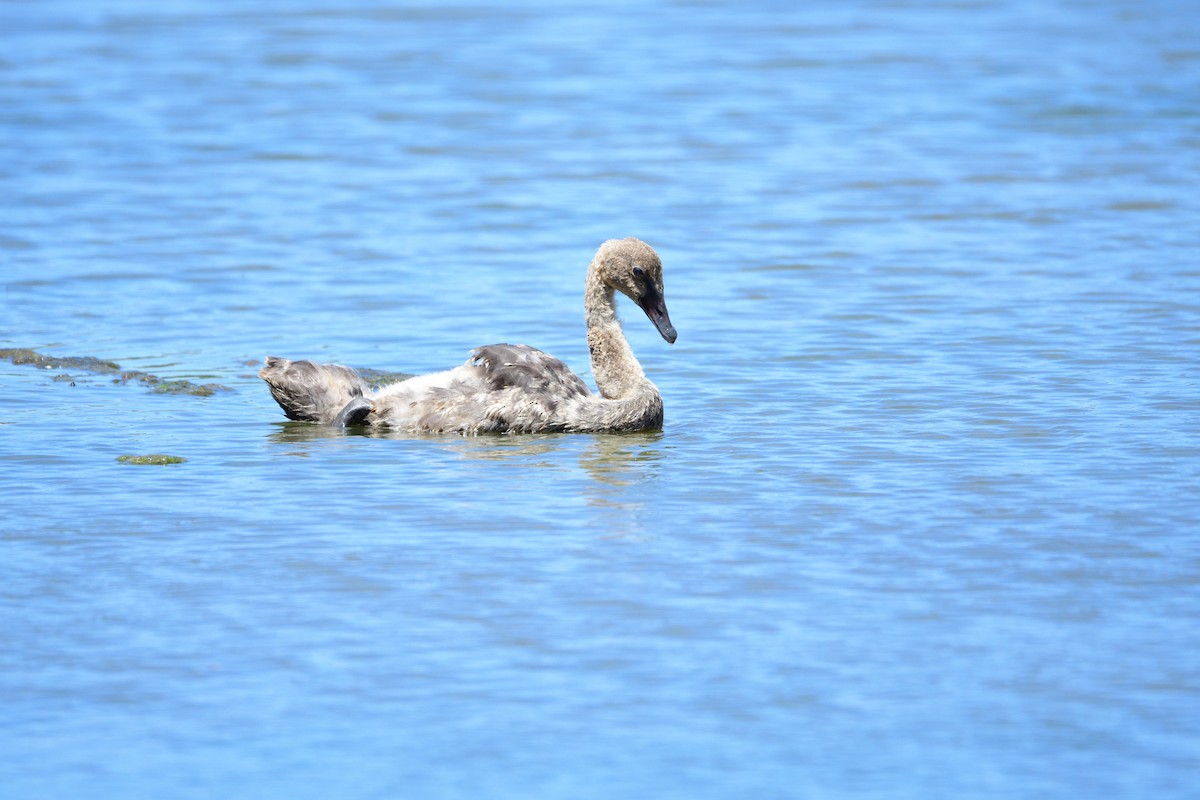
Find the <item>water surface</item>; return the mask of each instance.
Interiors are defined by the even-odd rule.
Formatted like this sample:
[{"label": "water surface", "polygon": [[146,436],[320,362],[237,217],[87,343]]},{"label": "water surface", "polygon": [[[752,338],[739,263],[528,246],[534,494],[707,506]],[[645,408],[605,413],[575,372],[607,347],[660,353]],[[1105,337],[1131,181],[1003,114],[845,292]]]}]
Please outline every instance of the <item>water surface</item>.
[{"label": "water surface", "polygon": [[[7,797],[570,797],[1184,798],[1192,795],[1200,750],[1200,233],[1200,16],[1189,2],[756,3],[516,4],[446,8],[387,2],[91,3],[0,2],[0,347],[114,360],[124,369],[232,389],[205,397],[155,394],[138,381],[0,362],[0,793]],[[285,422],[254,372],[266,353],[411,372],[446,368],[489,341],[527,342],[562,357],[590,381],[581,312],[583,270],[600,241],[632,234],[660,251],[678,344],[668,348],[632,305],[623,308],[630,341],[667,402],[663,432],[628,436],[418,437],[347,434]],[[158,453],[187,459],[167,467],[119,463],[119,456]]]}]

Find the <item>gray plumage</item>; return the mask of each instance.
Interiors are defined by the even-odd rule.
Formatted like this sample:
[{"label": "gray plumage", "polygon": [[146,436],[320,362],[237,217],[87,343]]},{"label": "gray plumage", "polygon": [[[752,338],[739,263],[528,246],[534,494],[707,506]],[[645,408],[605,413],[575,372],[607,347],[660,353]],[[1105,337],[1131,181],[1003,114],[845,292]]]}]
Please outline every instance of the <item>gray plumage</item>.
[{"label": "gray plumage", "polygon": [[623,334],[616,313],[614,293],[619,290],[640,306],[669,344],[677,339],[663,299],[662,268],[657,254],[643,242],[632,237],[603,243],[588,268],[585,297],[588,343],[599,396],[561,361],[527,345],[495,344],[477,348],[463,366],[439,373],[415,377],[374,391],[349,367],[268,357],[260,374],[288,418],[325,424],[360,424],[416,432],[499,433],[632,431],[660,429],[663,419],[663,402],[657,389],[644,375]]},{"label": "gray plumage", "polygon": [[274,398],[289,419],[300,421],[325,422],[332,421],[331,408],[334,416],[354,398],[363,396],[371,390],[354,369],[345,366],[317,364],[306,360],[292,361],[282,358],[268,356],[259,374],[267,383]]}]

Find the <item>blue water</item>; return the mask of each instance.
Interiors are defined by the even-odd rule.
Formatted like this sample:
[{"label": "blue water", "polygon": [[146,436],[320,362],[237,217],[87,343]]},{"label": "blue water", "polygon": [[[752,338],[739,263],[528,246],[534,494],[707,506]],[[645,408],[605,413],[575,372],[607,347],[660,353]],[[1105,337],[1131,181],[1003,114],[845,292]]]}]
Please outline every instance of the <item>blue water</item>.
[{"label": "blue water", "polygon": [[[0,347],[105,359],[168,379],[228,386],[211,397],[155,394],[135,380],[0,361],[0,793],[3,798],[1195,798],[1200,746],[1200,12],[1190,0],[787,3],[526,3],[452,7],[398,3],[8,0],[0,19]],[[489,437],[368,436],[287,423],[254,373],[266,353],[417,373],[457,365],[480,343],[522,341],[557,355],[591,380],[582,319],[582,273],[600,241],[633,234],[659,250],[678,343],[668,347],[632,305],[622,309],[631,343],[667,405],[661,434]],[[187,459],[174,467],[122,464],[117,457],[154,452]]]}]

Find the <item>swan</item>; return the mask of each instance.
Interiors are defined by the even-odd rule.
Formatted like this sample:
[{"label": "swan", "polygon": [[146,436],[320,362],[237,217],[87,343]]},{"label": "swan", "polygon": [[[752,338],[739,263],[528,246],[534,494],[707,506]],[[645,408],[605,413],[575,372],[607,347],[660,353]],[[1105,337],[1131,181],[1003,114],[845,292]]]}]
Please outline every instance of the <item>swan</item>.
[{"label": "swan", "polygon": [[464,364],[443,372],[418,376],[373,391],[352,368],[268,356],[259,374],[288,418],[331,425],[364,425],[416,433],[630,432],[661,429],[664,407],[659,390],[645,376],[622,331],[615,304],[615,291],[626,295],[641,308],[669,345],[677,339],[664,299],[661,261],[653,249],[641,240],[631,237],[603,242],[587,269],[585,296],[585,313],[592,370],[600,394],[595,394],[562,361],[526,345],[494,344],[476,348]]}]

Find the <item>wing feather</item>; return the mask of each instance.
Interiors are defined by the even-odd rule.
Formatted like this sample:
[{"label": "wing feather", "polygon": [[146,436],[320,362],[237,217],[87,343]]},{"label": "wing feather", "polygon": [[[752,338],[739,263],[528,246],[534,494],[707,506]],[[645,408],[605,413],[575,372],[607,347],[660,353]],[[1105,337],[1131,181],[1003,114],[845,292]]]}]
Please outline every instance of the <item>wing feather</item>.
[{"label": "wing feather", "polygon": [[590,394],[588,387],[564,362],[544,352],[528,346],[502,343],[479,347],[473,351],[467,364],[481,369],[483,377],[490,389],[497,391],[513,388],[529,394],[552,399],[557,402],[571,398]]}]

